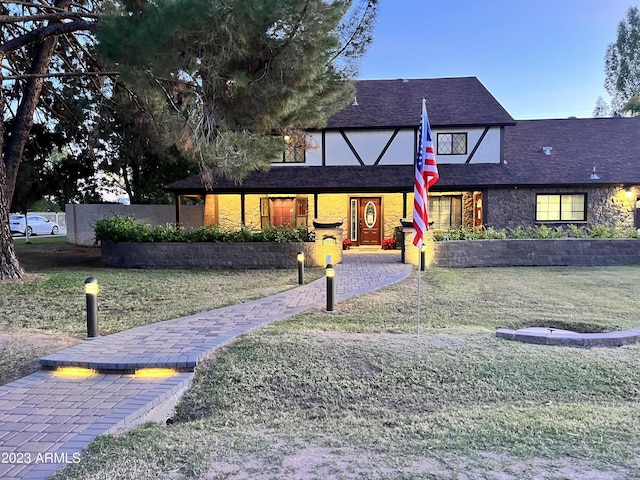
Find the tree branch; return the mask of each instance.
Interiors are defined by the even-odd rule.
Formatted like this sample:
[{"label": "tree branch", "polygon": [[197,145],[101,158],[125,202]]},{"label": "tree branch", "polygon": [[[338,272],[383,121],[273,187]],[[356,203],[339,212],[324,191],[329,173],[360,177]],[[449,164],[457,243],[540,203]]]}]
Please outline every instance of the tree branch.
[{"label": "tree branch", "polygon": [[20,16],[16,15],[0,15],[0,24],[9,24],[26,22],[50,20],[77,19],[86,19],[84,18],[97,19],[101,18],[99,14],[76,12],[63,12],[59,13],[50,13],[44,14],[24,15]]},{"label": "tree branch", "polygon": [[57,36],[82,30],[97,31],[99,27],[99,21],[92,21],[79,20],[71,22],[51,24],[29,32],[21,36],[8,41],[0,46],[0,57],[8,53],[19,49],[27,45],[41,41],[47,38]]},{"label": "tree branch", "polygon": [[119,76],[121,72],[113,71],[106,71],[104,72],[55,72],[40,74],[29,74],[13,75],[3,76],[1,80],[19,80],[31,78],[45,78],[54,77],[58,78],[67,77],[99,76]]}]

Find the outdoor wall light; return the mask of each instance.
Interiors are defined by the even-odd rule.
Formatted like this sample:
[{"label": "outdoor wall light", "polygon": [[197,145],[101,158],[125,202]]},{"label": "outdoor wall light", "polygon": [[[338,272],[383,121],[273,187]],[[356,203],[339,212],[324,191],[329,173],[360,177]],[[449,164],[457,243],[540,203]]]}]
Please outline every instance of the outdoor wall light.
[{"label": "outdoor wall light", "polygon": [[98,336],[97,311],[97,296],[99,289],[97,281],[94,277],[90,277],[85,280],[85,291],[87,314],[87,337],[84,339],[92,339]]},{"label": "outdoor wall light", "polygon": [[625,195],[627,200],[631,200],[633,195],[631,188],[627,188],[625,192]]},{"label": "outdoor wall light", "polygon": [[297,254],[298,277],[298,285],[303,285],[304,283],[304,259],[305,257],[303,252],[302,251]]},{"label": "outdoor wall light", "polygon": [[329,263],[326,267],[326,284],[327,288],[326,299],[326,308],[327,312],[333,312],[335,303],[335,269],[333,264]]}]

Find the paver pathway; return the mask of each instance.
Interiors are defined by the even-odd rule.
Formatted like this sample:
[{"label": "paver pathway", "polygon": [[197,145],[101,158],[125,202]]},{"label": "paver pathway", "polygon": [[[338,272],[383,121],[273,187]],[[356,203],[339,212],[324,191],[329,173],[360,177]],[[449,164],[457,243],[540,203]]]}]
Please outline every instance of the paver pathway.
[{"label": "paver pathway", "polygon": [[[258,300],[137,328],[116,334],[94,339],[41,359],[41,364],[49,369],[59,366],[79,366],[93,368],[101,372],[86,378],[62,378],[50,370],[43,370],[0,387],[0,478],[4,480],[44,479],[69,463],[78,461],[80,452],[98,435],[123,430],[154,409],[179,396],[190,385],[195,365],[208,353],[248,330],[314,308],[326,305],[326,279],[322,278],[305,286]],[[412,266],[400,264],[400,253],[368,253],[348,252],[343,263],[336,268],[336,301],[389,285],[408,277]],[[130,372],[143,367],[171,367],[186,370],[169,378],[159,379],[138,378]]]}]

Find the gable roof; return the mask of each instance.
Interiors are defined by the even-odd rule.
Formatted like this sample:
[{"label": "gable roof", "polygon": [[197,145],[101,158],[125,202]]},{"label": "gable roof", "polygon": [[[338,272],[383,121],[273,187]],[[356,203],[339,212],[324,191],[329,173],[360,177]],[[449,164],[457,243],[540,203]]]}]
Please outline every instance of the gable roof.
[{"label": "gable roof", "polygon": [[432,128],[460,126],[478,126],[511,125],[516,122],[476,77],[460,77],[456,78],[377,80],[363,80],[355,82],[357,104],[351,104],[332,116],[328,122],[327,129],[418,127],[420,120],[422,98],[426,99],[429,118]]}]

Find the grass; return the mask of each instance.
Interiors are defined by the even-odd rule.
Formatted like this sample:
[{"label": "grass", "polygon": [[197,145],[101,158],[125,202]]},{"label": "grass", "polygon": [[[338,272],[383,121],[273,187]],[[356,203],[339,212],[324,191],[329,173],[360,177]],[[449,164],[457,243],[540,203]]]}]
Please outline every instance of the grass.
[{"label": "grass", "polygon": [[633,478],[639,467],[640,393],[639,347],[579,349],[530,345],[495,339],[495,328],[544,325],[603,331],[638,327],[635,316],[640,307],[639,267],[541,268],[433,269],[424,273],[421,337],[416,337],[416,277],[376,292],[339,303],[336,315],[313,311],[250,333],[212,355],[197,371],[194,384],[180,402],[173,425],[148,424],[123,435],[99,437],[88,449],[82,462],[57,475],[55,479],[234,478],[384,478],[483,479],[487,478],[540,479]]},{"label": "grass", "polygon": [[[294,261],[291,269],[250,271],[184,270],[128,270],[102,267],[99,248],[80,247],[67,244],[64,237],[32,238],[32,244],[27,244],[18,236],[15,245],[19,260],[31,277],[26,281],[0,283],[0,385],[34,371],[39,358],[78,342],[86,335],[86,307],[83,282],[90,276],[98,279],[100,290],[98,297],[98,326],[100,335],[107,335],[142,325],[184,316],[251,300],[283,291],[297,286],[297,268]],[[321,269],[307,269],[306,276],[308,282],[322,275]]]}]

